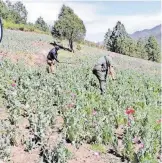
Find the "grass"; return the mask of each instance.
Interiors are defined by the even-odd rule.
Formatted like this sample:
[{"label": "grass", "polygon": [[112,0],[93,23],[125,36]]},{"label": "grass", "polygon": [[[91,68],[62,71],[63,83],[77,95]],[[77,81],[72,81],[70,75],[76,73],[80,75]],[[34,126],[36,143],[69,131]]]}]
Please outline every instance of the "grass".
[{"label": "grass", "polygon": [[18,30],[28,32],[33,32],[41,34],[45,34],[50,35],[50,32],[46,32],[42,31],[31,25],[21,24],[15,24],[15,23],[4,20],[3,21],[3,26],[5,29]]}]

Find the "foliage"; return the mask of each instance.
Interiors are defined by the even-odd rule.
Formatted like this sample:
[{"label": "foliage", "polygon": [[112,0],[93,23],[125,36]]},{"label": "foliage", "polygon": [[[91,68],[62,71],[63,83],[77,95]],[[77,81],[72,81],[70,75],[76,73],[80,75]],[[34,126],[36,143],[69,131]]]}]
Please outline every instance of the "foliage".
[{"label": "foliage", "polygon": [[111,50],[112,42],[110,38],[111,34],[112,36],[112,32],[109,28],[104,37],[104,44],[107,50],[110,51]]},{"label": "foliage", "polygon": [[[100,97],[97,87],[89,84],[89,83],[93,81],[93,77],[89,69],[84,67],[89,64],[87,62],[79,68],[78,66],[79,74],[72,67],[60,64],[59,69],[65,71],[59,71],[56,76],[48,75],[43,69],[35,70],[29,69],[26,71],[21,65],[17,66],[5,62],[1,71],[1,79],[5,77],[9,77],[9,81],[16,78],[16,86],[12,86],[7,82],[4,90],[6,102],[10,113],[10,121],[15,125],[19,116],[24,115],[29,118],[30,126],[33,132],[35,142],[29,140],[27,148],[29,150],[45,143],[46,141],[46,131],[47,127],[54,126],[58,110],[63,115],[65,123],[64,126],[64,134],[68,140],[74,143],[78,143],[85,142],[89,143],[93,142],[101,144],[112,144],[117,150],[115,131],[116,125],[121,124],[126,125],[127,117],[124,112],[126,107],[132,105],[135,109],[135,121],[132,121],[131,127],[128,126],[124,142],[125,147],[123,153],[125,155],[129,157],[129,154],[134,151],[130,147],[132,143],[132,139],[137,135],[141,136],[144,142],[145,147],[139,155],[140,161],[149,155],[149,159],[154,158],[160,144],[159,140],[160,138],[160,128],[158,129],[158,125],[156,121],[160,118],[160,106],[158,106],[160,89],[160,79],[156,80],[145,75],[142,76],[132,71],[118,72],[116,83],[109,80],[109,86],[107,90],[108,94],[104,97]],[[149,147],[152,143],[156,145],[151,148]],[[70,97],[66,94],[70,92]],[[93,113],[95,109],[96,114]]]},{"label": "foliage", "polygon": [[0,1],[0,15],[2,16],[4,24],[4,28],[16,30],[27,31],[40,33],[44,33],[49,34],[49,30],[48,26],[43,19],[44,18],[39,17],[35,24],[31,23],[27,23],[27,17],[28,13],[26,8],[25,7],[22,2],[18,1],[13,4],[9,1],[6,1],[6,3],[1,0]]},{"label": "foliage", "polygon": [[0,14],[2,18],[6,19],[8,14],[7,12],[8,12],[6,4],[1,0],[0,1]]},{"label": "foliage", "polygon": [[81,49],[81,47],[78,43],[76,48],[79,52]]},{"label": "foliage", "polygon": [[12,142],[11,141],[13,137],[14,131],[14,127],[12,126],[11,125],[9,121],[4,120],[0,120],[0,158],[4,160],[4,161],[8,161],[8,159],[10,155],[10,146]]},{"label": "foliage", "polygon": [[71,153],[67,150],[63,144],[63,142],[59,142],[57,146],[55,148],[51,149],[47,148],[47,150],[45,146],[43,149],[43,161],[48,163],[53,162],[60,163],[64,163],[68,160],[67,159],[71,158]]},{"label": "foliage", "polygon": [[157,41],[155,37],[154,36],[150,36],[148,39],[148,40],[145,47],[146,47],[146,51],[148,54],[148,60],[159,62],[160,62],[161,56],[160,49]]},{"label": "foliage", "polygon": [[140,38],[137,42],[137,47],[136,56],[140,58],[148,60],[146,59],[148,59],[148,55],[146,51],[145,44],[146,46],[146,41],[141,39]]},{"label": "foliage", "polygon": [[[23,115],[29,122],[30,137],[23,142],[27,152],[37,147],[43,149],[42,157],[48,162],[54,160],[57,162],[65,162],[68,157],[69,153],[66,148],[65,144],[66,140],[78,145],[82,143],[101,144],[98,146],[92,146],[97,150],[105,151],[102,146],[110,145],[118,152],[118,145],[115,133],[116,128],[121,124],[125,126],[124,140],[123,141],[124,148],[121,152],[122,156],[128,157],[132,162],[134,152],[132,140],[137,136],[139,136],[144,145],[137,155],[140,163],[150,162],[157,162],[156,155],[160,147],[160,124],[161,126],[160,115],[161,101],[160,97],[161,93],[160,76],[141,71],[117,69],[117,81],[112,81],[109,77],[107,83],[107,92],[105,96],[100,96],[98,81],[92,74],[91,69],[95,62],[103,53],[99,55],[98,50],[90,55],[68,58],[68,62],[76,62],[76,65],[59,64],[57,67],[59,71],[56,71],[56,74],[48,74],[44,66],[38,67],[29,67],[23,63],[14,64],[9,61],[3,61],[0,70],[1,85],[0,86],[0,93],[4,99],[4,103],[9,113],[8,125],[2,126],[2,130],[11,131],[11,126],[17,126],[19,118]],[[28,35],[25,37],[16,31],[11,35],[12,31],[8,31],[9,39],[5,38],[2,47],[7,49],[11,47],[11,51],[38,52],[37,48],[31,46],[31,42],[41,40],[46,41],[51,38],[43,35]],[[56,120],[58,115],[64,118],[64,123],[61,131],[59,132],[61,139],[57,145],[49,149],[48,139],[48,135],[58,134]],[[9,134],[1,137],[2,142],[1,144],[2,150],[1,157],[8,156],[8,147],[13,145],[9,140],[13,136]],[[130,106],[134,107],[133,115],[131,121],[126,108]],[[115,61],[124,66],[123,58]],[[133,66],[130,62],[130,68]],[[27,40],[28,45],[25,44]],[[17,41],[11,41],[15,39]]]},{"label": "foliage", "polygon": [[117,52],[118,46],[117,42],[119,41],[116,39],[124,39],[129,37],[127,33],[123,24],[119,21],[118,21],[116,25],[113,29],[112,33],[110,37],[111,41],[110,43],[112,43],[108,46],[110,46],[110,50],[114,52]]},{"label": "foliage", "polygon": [[105,35],[105,43],[107,50],[119,53],[130,56],[136,56],[136,42],[130,38],[128,34],[125,29],[124,25],[119,21],[118,21],[112,32],[109,28],[108,31]]},{"label": "foliage", "polygon": [[33,32],[43,34],[47,34],[48,35],[51,33],[47,32],[43,32],[43,31],[36,28],[35,27],[34,25],[28,24],[27,25],[21,24],[17,24],[7,21],[4,20],[3,23],[3,27],[6,29],[17,30],[29,32]]},{"label": "foliage", "polygon": [[48,25],[46,24],[42,17],[40,17],[36,20],[35,25],[36,27],[42,31],[47,32],[49,31]]},{"label": "foliage", "polygon": [[7,3],[8,11],[9,15],[7,19],[7,20],[12,21],[17,24],[26,24],[27,20],[27,17],[28,13],[25,7],[22,2],[18,1],[13,4],[12,5],[10,1],[5,2]]},{"label": "foliage", "polygon": [[[3,37],[3,40],[0,45],[0,49],[6,52],[15,53],[13,54],[21,55],[37,53],[38,49],[43,48],[39,46],[33,46],[33,42],[50,42],[48,41],[52,38],[51,37],[50,35],[42,34],[37,34],[42,31],[38,31],[38,33],[29,33],[12,30],[4,30],[5,34],[5,37]],[[10,24],[6,23],[4,23],[5,26],[5,24],[10,26]]]},{"label": "foliage", "polygon": [[113,31],[112,32],[109,28],[105,35],[104,43],[107,50],[110,51],[123,54],[129,56],[136,57],[144,59],[152,60],[153,61],[160,62],[160,48],[155,37],[151,37],[146,40],[139,39],[138,41],[133,40],[128,34],[125,29],[124,25],[120,22],[118,21],[116,25],[113,29]]},{"label": "foliage", "polygon": [[116,43],[115,45],[116,49],[115,47],[115,52],[121,53],[121,54],[129,56],[135,56],[136,54],[136,45],[135,40],[134,42],[131,38],[127,37],[123,38],[125,37],[121,38],[123,37],[120,37],[116,39]]},{"label": "foliage", "polygon": [[75,41],[79,41],[84,39],[86,32],[86,30],[83,22],[74,12],[70,7],[63,5],[61,9],[60,14],[59,13],[58,19],[55,23],[52,31],[52,35],[55,37],[62,39],[67,39],[69,41],[69,45],[72,51],[73,49],[73,42]]}]

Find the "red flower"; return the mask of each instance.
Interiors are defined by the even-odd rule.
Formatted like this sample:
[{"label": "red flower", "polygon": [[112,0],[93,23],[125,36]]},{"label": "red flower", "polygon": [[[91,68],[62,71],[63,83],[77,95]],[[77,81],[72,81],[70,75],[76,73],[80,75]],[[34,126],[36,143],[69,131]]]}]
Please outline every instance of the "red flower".
[{"label": "red flower", "polygon": [[139,149],[143,149],[144,147],[144,143],[140,143],[139,145]]},{"label": "red flower", "polygon": [[11,83],[12,87],[16,87],[16,83],[12,83],[12,85]]},{"label": "red flower", "polygon": [[98,112],[94,109],[93,108],[92,114],[95,116],[97,113]]},{"label": "red flower", "polygon": [[158,124],[162,123],[162,118],[157,121]]},{"label": "red flower", "polygon": [[75,104],[71,103],[72,104],[68,104],[68,108],[72,108],[75,107]]},{"label": "red flower", "polygon": [[135,112],[135,110],[131,107],[130,107],[126,109],[126,114],[128,115],[136,113]]},{"label": "red flower", "polygon": [[93,111],[93,115],[96,115],[98,113],[95,111]]}]

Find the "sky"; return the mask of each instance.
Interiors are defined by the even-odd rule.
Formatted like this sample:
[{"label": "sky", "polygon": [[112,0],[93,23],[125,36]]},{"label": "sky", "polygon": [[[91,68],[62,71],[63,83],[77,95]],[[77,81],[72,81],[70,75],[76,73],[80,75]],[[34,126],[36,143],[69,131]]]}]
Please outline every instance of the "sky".
[{"label": "sky", "polygon": [[[130,1],[132,0],[126,1],[111,1],[105,0],[101,1],[89,0],[90,1],[82,0],[83,1],[75,0],[71,1],[63,0],[25,0],[21,0],[25,6],[28,12],[28,22],[35,22],[40,15],[48,24],[53,25],[55,20],[57,20],[61,7],[64,4],[72,8],[77,15],[82,19],[85,25],[87,30],[86,37],[87,40],[97,42],[103,41],[105,33],[106,33],[109,27],[112,30],[115,25],[116,25],[117,21],[121,21],[124,25],[128,33],[132,33],[139,30],[148,29],[160,24],[161,22],[161,1]],[[16,0],[10,0],[14,2]]]}]

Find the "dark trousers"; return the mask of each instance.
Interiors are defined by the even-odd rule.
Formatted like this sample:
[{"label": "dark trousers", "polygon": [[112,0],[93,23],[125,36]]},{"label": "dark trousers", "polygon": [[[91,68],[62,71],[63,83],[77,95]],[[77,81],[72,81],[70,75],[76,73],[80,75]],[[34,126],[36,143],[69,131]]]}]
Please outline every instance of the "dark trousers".
[{"label": "dark trousers", "polygon": [[97,77],[99,81],[101,94],[104,94],[106,91],[106,82],[107,74],[107,70],[103,71],[101,71],[93,69],[93,74]]}]

